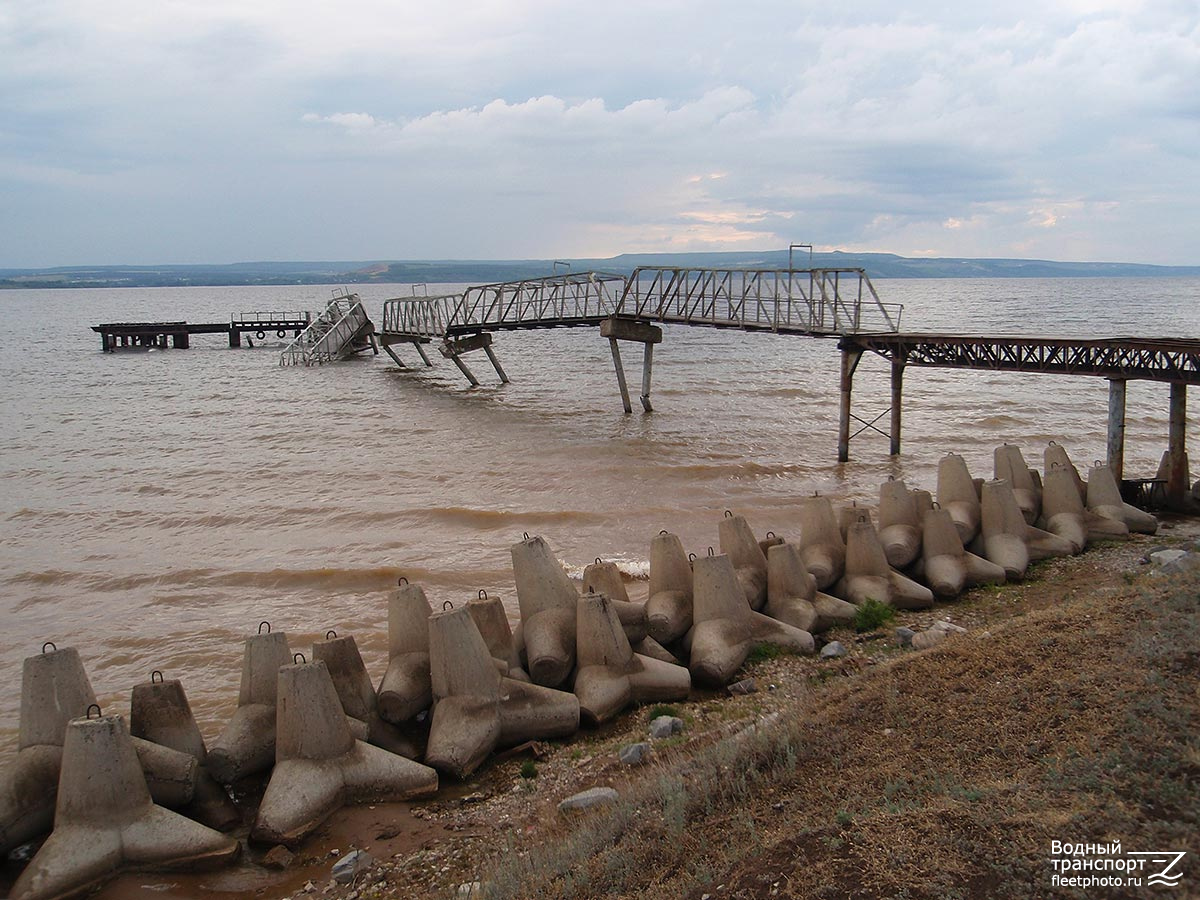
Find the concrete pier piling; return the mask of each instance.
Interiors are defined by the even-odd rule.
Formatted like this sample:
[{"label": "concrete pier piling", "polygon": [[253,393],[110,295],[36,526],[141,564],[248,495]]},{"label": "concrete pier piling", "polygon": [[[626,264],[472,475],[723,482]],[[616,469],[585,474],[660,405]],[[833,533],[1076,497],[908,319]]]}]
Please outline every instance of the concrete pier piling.
[{"label": "concrete pier piling", "polygon": [[228,863],[236,857],[241,847],[236,840],[153,804],[132,742],[120,716],[72,719],[66,730],[53,832],[15,883],[10,896],[15,900],[47,900],[82,892],[108,879],[121,869],[147,866],[210,867]]},{"label": "concrete pier piling", "polygon": [[680,539],[677,535],[662,531],[651,540],[648,600],[646,606],[648,636],[660,644],[669,645],[683,637],[692,626],[693,580],[691,567]]},{"label": "concrete pier piling", "polygon": [[437,772],[419,763],[355,739],[348,724],[333,680],[324,661],[287,665],[278,669],[278,733],[275,766],[249,837],[256,842],[294,846],[338,808],[346,804],[374,799],[397,800],[430,795],[437,791]]},{"label": "concrete pier piling", "polygon": [[231,784],[241,778],[269,769],[275,761],[276,697],[279,668],[292,662],[286,633],[269,631],[249,636],[245,641],[238,708],[222,733],[209,749],[207,764],[210,772],[223,784]]},{"label": "concrete pier piling", "polygon": [[410,720],[433,704],[429,663],[428,618],[433,612],[421,586],[404,582],[389,597],[388,612],[389,659],[387,669],[380,683],[377,698],[378,713],[385,721],[396,724]]},{"label": "concrete pier piling", "polygon": [[533,683],[549,687],[558,687],[566,681],[575,664],[575,631],[577,591],[545,541],[539,536],[526,538],[511,547],[511,552],[522,625],[522,632],[528,665],[528,673]]}]

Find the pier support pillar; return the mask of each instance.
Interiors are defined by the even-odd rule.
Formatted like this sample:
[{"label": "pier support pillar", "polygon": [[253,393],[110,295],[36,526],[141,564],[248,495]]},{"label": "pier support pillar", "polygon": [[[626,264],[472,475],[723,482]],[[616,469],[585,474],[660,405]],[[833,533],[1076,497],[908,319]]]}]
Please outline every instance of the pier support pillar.
[{"label": "pier support pillar", "polygon": [[660,327],[633,319],[626,319],[613,317],[600,322],[600,332],[602,337],[608,338],[613,359],[624,410],[628,415],[633,412],[626,378],[622,362],[618,341],[623,340],[643,344],[643,354],[642,386],[640,400],[645,412],[653,412],[650,396],[653,359],[653,345],[662,342],[662,331]]},{"label": "pier support pillar", "polygon": [[1167,480],[1166,491],[1168,508],[1181,509],[1185,507],[1190,488],[1186,447],[1186,427],[1187,421],[1186,398],[1187,384],[1173,381],[1170,385],[1169,416],[1169,434]]},{"label": "pier support pillar", "polygon": [[484,350],[495,371],[500,379],[501,383],[505,384],[509,383],[509,379],[501,365],[489,342],[484,346]]},{"label": "pier support pillar", "polygon": [[418,341],[414,343],[414,347],[420,356],[426,367],[432,367],[432,363],[421,343]]},{"label": "pier support pillar", "polygon": [[1126,387],[1127,383],[1125,379],[1109,379],[1108,423],[1107,430],[1107,464],[1118,484],[1123,477],[1123,461],[1125,430]]},{"label": "pier support pillar", "polygon": [[[439,349],[443,356],[453,361],[468,380],[472,386],[479,386],[479,381],[461,359],[461,355],[467,352],[480,349],[484,350],[503,383],[508,383],[508,378],[491,348],[492,337],[490,333],[483,332],[459,339],[446,339]],[[422,358],[428,360],[422,351]]]},{"label": "pier support pillar", "polygon": [[396,364],[401,369],[407,369],[406,365],[398,356],[389,343],[383,343],[382,345],[384,350],[387,354]]},{"label": "pier support pillar", "polygon": [[229,332],[229,348],[241,348],[241,330],[232,327]]},{"label": "pier support pillar", "polygon": [[850,429],[851,413],[851,399],[854,374],[861,359],[863,351],[854,349],[842,349],[841,356],[839,433],[838,444],[838,462],[845,462],[849,460]]},{"label": "pier support pillar", "polygon": [[898,356],[892,359],[891,375],[890,444],[890,455],[895,456],[900,455],[901,439],[902,407],[902,388],[904,372],[906,362],[905,358]]}]

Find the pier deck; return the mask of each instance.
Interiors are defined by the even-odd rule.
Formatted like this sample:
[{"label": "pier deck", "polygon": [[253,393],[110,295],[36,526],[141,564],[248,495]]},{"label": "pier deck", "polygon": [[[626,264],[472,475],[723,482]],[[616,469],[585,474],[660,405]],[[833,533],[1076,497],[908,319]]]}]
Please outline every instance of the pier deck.
[{"label": "pier deck", "polygon": [[311,313],[304,311],[245,312],[232,315],[228,322],[190,323],[186,321],[126,323],[104,323],[92,326],[92,330],[101,335],[103,351],[110,352],[120,347],[151,347],[185,349],[190,348],[190,336],[197,334],[227,334],[230,348],[242,346],[242,333],[250,333],[262,341],[273,331],[280,339],[289,334],[298,335],[311,323]]}]

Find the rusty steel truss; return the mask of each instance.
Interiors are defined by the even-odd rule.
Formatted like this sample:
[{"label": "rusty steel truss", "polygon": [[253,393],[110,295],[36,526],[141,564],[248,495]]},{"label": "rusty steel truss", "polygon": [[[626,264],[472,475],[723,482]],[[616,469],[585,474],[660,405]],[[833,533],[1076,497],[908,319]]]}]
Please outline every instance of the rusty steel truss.
[{"label": "rusty steel truss", "polygon": [[1200,384],[1200,340],[1119,337],[1092,339],[1057,337],[979,336],[933,334],[859,334],[845,335],[838,344],[843,351],[875,353],[901,365],[1093,376],[1121,380],[1144,380]]}]

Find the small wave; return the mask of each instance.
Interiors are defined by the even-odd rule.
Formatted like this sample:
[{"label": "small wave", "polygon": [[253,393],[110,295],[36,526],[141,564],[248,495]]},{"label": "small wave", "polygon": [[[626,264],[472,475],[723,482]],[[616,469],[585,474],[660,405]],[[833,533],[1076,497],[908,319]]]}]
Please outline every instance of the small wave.
[{"label": "small wave", "polygon": [[680,477],[701,479],[727,477],[740,478],[779,477],[797,475],[812,475],[815,469],[811,465],[781,464],[767,464],[752,462],[730,462],[728,463],[693,463],[677,465],[662,466],[661,470]]},{"label": "small wave", "polygon": [[993,414],[980,419],[978,424],[985,426],[1005,426],[1022,424],[1022,421],[1016,417],[1003,414]]},{"label": "small wave", "polygon": [[[615,563],[623,581],[628,582],[649,580],[649,560],[623,557],[604,558],[603,561]],[[575,565],[567,563],[562,563],[564,569],[570,578],[577,581],[582,581],[584,571],[590,563],[582,565]]]},{"label": "small wave", "polygon": [[416,517],[437,522],[480,529],[522,528],[527,529],[550,525],[586,525],[603,523],[607,517],[579,510],[530,510],[516,511],[492,510],[462,507],[444,507],[410,511]]}]

